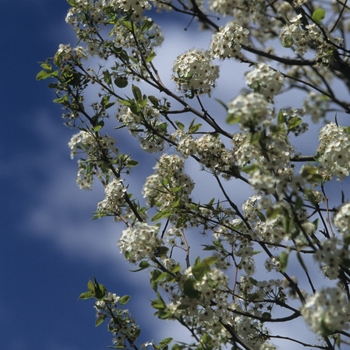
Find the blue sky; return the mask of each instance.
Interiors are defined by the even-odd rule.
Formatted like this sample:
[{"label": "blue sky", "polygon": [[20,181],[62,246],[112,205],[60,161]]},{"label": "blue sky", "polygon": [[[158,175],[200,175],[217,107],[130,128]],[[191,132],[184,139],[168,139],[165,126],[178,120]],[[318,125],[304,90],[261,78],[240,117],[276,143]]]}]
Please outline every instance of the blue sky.
[{"label": "blue sky", "polygon": [[[0,108],[2,125],[0,149],[1,207],[0,222],[2,242],[0,246],[1,266],[0,313],[0,347],[7,350],[59,350],[103,349],[111,343],[111,336],[104,325],[94,328],[95,314],[90,301],[77,301],[79,294],[85,290],[87,281],[95,275],[110,290],[120,295],[131,294],[130,309],[145,331],[143,340],[155,339],[159,340],[178,331],[174,324],[162,326],[155,320],[148,322],[153,311],[148,305],[152,294],[141,286],[147,286],[147,275],[126,273],[133,267],[125,263],[115,244],[122,228],[108,219],[92,221],[91,217],[97,202],[103,199],[102,189],[96,185],[96,190],[89,192],[80,191],[75,183],[76,161],[71,161],[67,144],[73,132],[63,126],[60,106],[52,103],[53,93],[47,86],[47,81],[38,82],[34,79],[40,68],[38,63],[55,54],[60,43],[75,43],[74,32],[64,21],[69,5],[63,0],[3,1],[0,19],[2,32],[0,38],[2,50],[1,61],[1,83]],[[160,18],[160,25],[168,35],[163,46],[163,62],[160,66],[160,73],[170,77],[171,61],[187,48],[206,48],[208,44],[203,34],[197,34],[194,40],[189,31],[183,31],[189,22],[182,22],[176,34],[171,27],[179,24],[178,19],[164,14]],[[155,160],[153,155],[130,180],[136,195],[142,184],[141,178],[150,172]],[[227,100],[235,96],[242,85],[242,71],[237,71],[236,83],[221,92],[220,98]],[[141,156],[135,143],[120,134],[117,143],[137,156]],[[210,200],[213,189],[206,187],[206,194]],[[229,75],[222,74],[224,82],[229,83]],[[308,144],[310,154],[315,145]],[[191,26],[197,31],[197,23]],[[202,180],[199,174],[197,183]],[[235,191],[236,198],[241,195]]]}]

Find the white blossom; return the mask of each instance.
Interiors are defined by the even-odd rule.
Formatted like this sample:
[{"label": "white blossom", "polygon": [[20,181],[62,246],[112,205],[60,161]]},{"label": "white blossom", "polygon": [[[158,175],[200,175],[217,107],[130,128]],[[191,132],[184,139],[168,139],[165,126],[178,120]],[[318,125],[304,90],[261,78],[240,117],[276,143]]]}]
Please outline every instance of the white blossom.
[{"label": "white blossom", "polygon": [[235,99],[229,103],[228,112],[234,116],[235,118],[239,118],[239,122],[242,127],[245,128],[252,126],[263,125],[270,121],[271,111],[269,107],[269,103],[263,95],[258,93],[251,93],[247,95],[240,95]]},{"label": "white blossom", "polygon": [[123,231],[118,243],[121,252],[128,261],[135,263],[141,261],[142,259],[152,257],[155,249],[159,247],[162,243],[162,240],[158,236],[159,226],[151,226],[146,223],[137,222],[133,227],[130,227],[124,230]]},{"label": "white blossom", "polygon": [[333,176],[337,176],[342,179],[349,175],[350,169],[350,133],[343,127],[338,126],[334,123],[330,123],[321,129],[319,136],[319,141],[320,143],[317,151],[320,155],[317,159],[326,172]]},{"label": "white blossom", "polygon": [[215,86],[215,82],[219,75],[219,68],[211,63],[208,53],[201,50],[193,49],[177,57],[172,68],[174,73],[173,78],[177,83],[179,89],[185,93],[196,94],[209,94]]},{"label": "white blossom", "polygon": [[342,205],[335,215],[334,218],[334,224],[344,236],[349,235],[350,233],[350,203],[345,203],[347,204]]},{"label": "white blossom", "polygon": [[264,63],[258,63],[252,71],[246,73],[246,81],[248,86],[256,92],[262,94],[268,101],[272,100],[274,96],[278,95],[281,91],[283,84],[284,78],[282,74],[278,71],[274,70]]},{"label": "white blossom", "polygon": [[307,302],[301,309],[302,316],[314,332],[321,335],[328,335],[332,333],[336,330],[340,331],[349,329],[350,304],[346,296],[345,292],[338,288],[329,287],[320,290],[308,298]]},{"label": "white blossom", "polygon": [[247,45],[248,41],[249,31],[238,24],[232,21],[227,23],[224,27],[220,27],[220,29],[217,33],[213,34],[211,44],[210,51],[213,58],[218,58],[222,59],[234,57],[241,57],[241,44]]}]

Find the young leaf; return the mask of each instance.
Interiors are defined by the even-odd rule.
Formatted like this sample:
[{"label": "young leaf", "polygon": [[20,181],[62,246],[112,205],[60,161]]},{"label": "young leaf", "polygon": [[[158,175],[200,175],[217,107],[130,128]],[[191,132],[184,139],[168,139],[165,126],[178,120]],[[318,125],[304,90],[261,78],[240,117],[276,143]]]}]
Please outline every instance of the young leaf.
[{"label": "young leaf", "polygon": [[122,296],[119,300],[119,302],[122,306],[123,305],[127,304],[131,297],[128,295],[124,295],[126,296]]},{"label": "young leaf", "polygon": [[183,131],[184,129],[184,124],[178,121],[175,121],[175,123],[179,129],[179,130]]},{"label": "young leaf", "polygon": [[285,272],[287,267],[289,254],[287,252],[283,251],[280,254],[279,258],[280,262],[280,270],[283,272]]},{"label": "young leaf", "polygon": [[81,293],[78,299],[81,300],[86,300],[92,298],[93,298],[94,295],[95,294],[90,291],[87,292]]},{"label": "young leaf", "polygon": [[145,269],[149,267],[151,265],[146,261],[144,260],[140,262],[139,265],[139,269],[133,270],[129,270],[132,272],[137,272]]},{"label": "young leaf", "polygon": [[43,70],[39,72],[36,77],[36,80],[41,81],[39,80],[44,80],[50,77],[51,77],[51,73],[46,71],[47,70]]},{"label": "young leaf", "polygon": [[142,100],[142,95],[141,91],[138,87],[133,84],[132,86],[132,90],[135,100],[138,102]]},{"label": "young leaf", "polygon": [[312,15],[312,20],[318,24],[325,18],[326,13],[324,9],[320,8],[319,8],[315,10]]},{"label": "young leaf", "polygon": [[95,323],[95,325],[96,327],[102,324],[106,317],[106,315],[99,315],[96,320]]},{"label": "young leaf", "polygon": [[173,338],[169,338],[171,337],[167,338],[166,338],[161,341],[158,346],[159,349],[161,350],[165,347],[172,342]]},{"label": "young leaf", "polygon": [[195,280],[192,278],[188,278],[184,283],[183,288],[184,286],[184,294],[190,298],[193,299],[197,299],[200,297],[201,293],[197,290],[196,290],[194,286],[195,284]]},{"label": "young leaf", "polygon": [[128,81],[127,77],[123,76],[118,76],[118,77],[114,79],[114,82],[116,86],[120,88],[124,88],[128,85]]}]

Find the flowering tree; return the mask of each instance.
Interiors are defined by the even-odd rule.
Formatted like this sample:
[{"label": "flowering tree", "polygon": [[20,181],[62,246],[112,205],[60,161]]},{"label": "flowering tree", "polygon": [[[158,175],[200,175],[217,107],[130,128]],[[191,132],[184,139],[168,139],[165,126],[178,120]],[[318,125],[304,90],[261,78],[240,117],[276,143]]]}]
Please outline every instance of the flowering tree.
[{"label": "flowering tree", "polygon": [[[151,303],[160,319],[178,321],[194,337],[190,345],[167,338],[158,345],[151,341],[139,345],[140,329],[124,306],[130,298],[108,292],[97,280],[89,281],[87,292],[81,294],[80,299],[96,298],[97,326],[107,319],[115,348],[194,349],[275,349],[277,342],[285,347],[329,349],[349,345],[350,209],[349,195],[340,189],[350,170],[350,129],[339,124],[337,115],[350,112],[350,103],[340,97],[350,91],[350,52],[346,47],[346,34],[350,28],[348,0],[318,1],[284,0],[68,0],[70,7],[66,20],[74,29],[80,46],[61,45],[54,57],[43,63],[37,79],[55,78],[50,85],[58,95],[54,102],[62,104],[66,125],[78,130],[69,143],[72,157],[79,155],[77,183],[81,189],[91,189],[94,180],[100,181],[105,188],[105,199],[98,203],[95,218],[111,216],[125,226],[118,243],[119,249],[130,263],[137,264],[139,273],[148,273],[155,298]],[[178,89],[164,84],[155,64],[156,49],[163,41],[161,28],[146,14],[153,8],[165,15],[168,10],[188,18],[189,25],[198,25],[210,34],[206,50],[195,48],[180,54],[173,64],[172,78]],[[120,152],[115,138],[120,128],[126,128],[138,141],[143,151],[155,154],[158,160],[151,175],[145,179],[141,201],[129,193],[128,176],[139,162]],[[219,77],[219,62],[224,59],[246,71],[245,78],[248,87],[230,101],[212,100]],[[218,187],[217,197],[205,202],[193,195],[196,186],[205,187],[203,183],[196,184],[184,168],[189,161],[195,161]],[[297,149],[298,141],[303,134],[313,138],[320,127],[319,144],[310,156]],[[305,340],[295,326],[296,322],[308,325],[310,332]],[[242,186],[247,193],[242,204],[231,193],[233,187],[237,193]],[[329,205],[330,190],[337,189],[336,206]],[[289,323],[288,334],[280,334],[277,326]],[[304,98],[302,103],[292,99],[296,93]],[[111,120],[116,128],[111,131],[106,120]],[[215,115],[205,106],[214,104]],[[155,95],[140,91],[145,87]],[[199,236],[190,244],[189,236]],[[85,96],[95,94],[94,102]]]}]

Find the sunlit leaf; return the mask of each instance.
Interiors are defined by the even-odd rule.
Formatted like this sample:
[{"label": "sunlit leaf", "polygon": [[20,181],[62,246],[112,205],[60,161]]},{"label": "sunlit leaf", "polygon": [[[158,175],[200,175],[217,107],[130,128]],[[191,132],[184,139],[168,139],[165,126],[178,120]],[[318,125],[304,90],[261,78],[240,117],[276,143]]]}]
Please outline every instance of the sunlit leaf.
[{"label": "sunlit leaf", "polygon": [[127,304],[131,297],[129,295],[125,295],[121,297],[120,296],[119,302],[122,306],[123,305]]},{"label": "sunlit leaf", "polygon": [[325,17],[326,13],[324,9],[320,8],[319,8],[315,10],[312,15],[312,20],[317,23],[320,23]]}]

